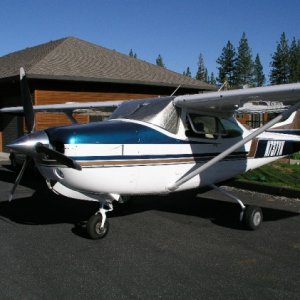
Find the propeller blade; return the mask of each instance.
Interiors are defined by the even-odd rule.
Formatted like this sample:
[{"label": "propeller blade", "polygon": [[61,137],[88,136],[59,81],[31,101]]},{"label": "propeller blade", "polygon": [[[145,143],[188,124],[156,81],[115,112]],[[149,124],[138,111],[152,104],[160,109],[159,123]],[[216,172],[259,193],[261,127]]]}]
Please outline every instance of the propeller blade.
[{"label": "propeller blade", "polygon": [[23,100],[23,105],[25,120],[26,128],[29,133],[33,132],[35,129],[35,119],[32,101],[32,99],[29,88],[24,68],[20,68],[20,83],[22,102]]},{"label": "propeller blade", "polygon": [[18,175],[15,182],[13,187],[10,193],[9,200],[9,202],[13,200],[14,194],[16,189],[20,182],[20,180],[21,180],[25,170],[29,164],[31,160],[32,159],[28,156],[26,156],[26,158]]},{"label": "propeller blade", "polygon": [[50,158],[55,160],[63,165],[80,171],[82,169],[79,163],[78,163],[74,160],[68,157],[63,154],[52,149],[50,149],[46,147],[41,143],[37,143],[35,147],[35,149],[37,153],[41,153],[46,155]]}]

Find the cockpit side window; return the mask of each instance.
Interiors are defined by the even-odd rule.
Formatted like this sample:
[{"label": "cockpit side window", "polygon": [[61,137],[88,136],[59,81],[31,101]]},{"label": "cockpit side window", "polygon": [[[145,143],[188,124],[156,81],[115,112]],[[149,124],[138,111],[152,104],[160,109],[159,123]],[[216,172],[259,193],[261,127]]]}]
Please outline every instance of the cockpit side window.
[{"label": "cockpit side window", "polygon": [[186,130],[186,136],[191,137],[210,139],[227,138],[232,138],[237,137],[242,135],[242,129],[238,125],[233,118],[224,118],[220,119],[214,116],[200,115],[191,113],[187,115]]},{"label": "cockpit side window", "polygon": [[188,136],[192,136],[202,138],[216,139],[218,137],[219,133],[219,128],[218,119],[212,116],[201,115],[195,114],[188,114],[188,119],[186,135]]}]

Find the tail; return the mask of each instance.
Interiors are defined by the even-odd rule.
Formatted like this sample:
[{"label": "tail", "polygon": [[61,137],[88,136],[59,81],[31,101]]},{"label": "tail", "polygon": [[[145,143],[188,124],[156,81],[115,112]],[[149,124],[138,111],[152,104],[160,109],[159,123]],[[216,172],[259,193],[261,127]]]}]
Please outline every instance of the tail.
[{"label": "tail", "polygon": [[272,132],[285,134],[296,135],[300,136],[300,111],[295,111],[297,112],[292,113],[290,117],[286,120],[284,122],[278,123],[272,127],[267,131]]}]

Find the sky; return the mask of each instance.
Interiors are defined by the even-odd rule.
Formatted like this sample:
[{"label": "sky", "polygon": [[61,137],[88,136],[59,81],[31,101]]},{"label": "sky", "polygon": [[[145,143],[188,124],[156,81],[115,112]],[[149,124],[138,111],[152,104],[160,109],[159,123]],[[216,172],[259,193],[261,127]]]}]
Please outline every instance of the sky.
[{"label": "sky", "polygon": [[16,51],[65,37],[73,36],[95,44],[127,54],[132,50],[137,54],[138,58],[154,64],[156,59],[160,53],[167,68],[181,74],[189,66],[194,77],[196,73],[199,54],[202,53],[205,65],[209,73],[213,72],[217,75],[217,59],[229,40],[237,50],[241,37],[244,31],[254,58],[259,53],[264,69],[264,73],[268,77],[270,70],[271,55],[275,52],[282,32],[286,33],[287,38],[291,41],[293,37],[300,40],[300,0],[294,0],[159,0],[20,0],[0,0],[0,56]]}]

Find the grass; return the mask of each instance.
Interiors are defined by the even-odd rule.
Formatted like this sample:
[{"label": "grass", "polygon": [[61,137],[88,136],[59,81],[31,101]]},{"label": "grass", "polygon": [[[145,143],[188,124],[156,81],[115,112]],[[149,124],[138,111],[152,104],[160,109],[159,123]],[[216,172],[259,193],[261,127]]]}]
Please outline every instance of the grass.
[{"label": "grass", "polygon": [[275,162],[264,166],[260,168],[253,170],[238,176],[236,179],[249,181],[258,183],[262,183],[278,187],[286,187],[291,188],[300,189],[300,165],[295,164],[291,165],[287,162],[278,161],[280,162]]},{"label": "grass", "polygon": [[293,160],[294,159],[300,160],[300,152],[296,152],[298,153],[294,153],[292,156]]}]

